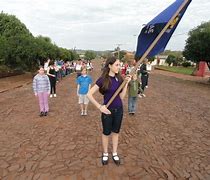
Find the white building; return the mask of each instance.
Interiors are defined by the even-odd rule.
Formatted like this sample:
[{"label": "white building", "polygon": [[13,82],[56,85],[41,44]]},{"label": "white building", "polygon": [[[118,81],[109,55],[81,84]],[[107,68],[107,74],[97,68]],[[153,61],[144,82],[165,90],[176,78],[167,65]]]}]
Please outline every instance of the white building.
[{"label": "white building", "polygon": [[156,58],[155,59],[151,64],[152,66],[157,65],[162,65],[167,66],[169,65],[165,62],[168,56],[169,55],[158,55],[154,57]]}]

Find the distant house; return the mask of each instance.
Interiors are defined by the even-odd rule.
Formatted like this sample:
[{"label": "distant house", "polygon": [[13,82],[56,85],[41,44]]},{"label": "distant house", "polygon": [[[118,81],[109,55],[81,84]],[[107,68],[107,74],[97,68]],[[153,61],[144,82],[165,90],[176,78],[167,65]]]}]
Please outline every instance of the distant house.
[{"label": "distant house", "polygon": [[166,60],[168,56],[169,55],[157,55],[156,57],[155,55],[155,60],[150,64],[153,65],[161,65],[168,66],[167,62],[166,64]]}]

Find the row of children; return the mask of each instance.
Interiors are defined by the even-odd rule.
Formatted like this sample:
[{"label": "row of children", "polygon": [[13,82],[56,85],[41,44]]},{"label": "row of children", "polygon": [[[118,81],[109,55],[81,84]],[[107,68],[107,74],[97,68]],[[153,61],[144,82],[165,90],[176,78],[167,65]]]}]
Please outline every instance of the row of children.
[{"label": "row of children", "polygon": [[[47,68],[45,63],[45,69],[41,65],[39,68],[38,73],[33,79],[33,89],[35,96],[37,96],[39,100],[40,114],[40,116],[47,116],[48,112],[49,112],[48,97],[57,97],[56,91],[56,87],[58,67],[54,61],[49,61],[47,66]],[[87,76],[87,72],[88,68],[90,70],[88,63],[81,64],[81,60],[78,60],[78,63],[76,63],[75,68],[76,73],[77,72],[77,79],[76,81],[78,85],[77,90],[77,94],[79,97],[79,103],[81,106],[81,115],[87,115],[87,105],[89,101],[86,95],[89,89],[92,82],[92,78],[88,75]],[[78,70],[76,71],[76,66]],[[91,64],[91,68],[92,70],[92,66]],[[78,66],[80,66],[80,68],[77,67]]]},{"label": "row of children", "polygon": [[[49,110],[48,101],[48,95],[50,95],[50,97],[57,97],[56,92],[56,69],[55,65],[53,61],[50,61],[47,70],[47,75],[45,75],[43,67],[40,67],[39,72],[34,78],[33,81],[33,87],[35,95],[38,96],[40,108],[40,116],[46,115],[44,116],[46,116]],[[138,97],[145,97],[144,90],[147,85],[148,81],[148,73],[144,66],[145,62],[140,68],[141,76],[141,86],[138,78],[138,74],[134,74],[128,86],[128,110],[129,114],[134,115],[136,110],[137,98]],[[77,77],[76,81],[77,85],[77,93],[81,110],[81,115],[87,115],[87,109],[89,101],[87,97],[87,94],[90,88],[92,83],[92,79],[90,75],[88,75],[88,70],[87,66],[83,65],[81,65],[81,69],[77,71]],[[80,60],[79,60],[76,66],[81,64]]]}]

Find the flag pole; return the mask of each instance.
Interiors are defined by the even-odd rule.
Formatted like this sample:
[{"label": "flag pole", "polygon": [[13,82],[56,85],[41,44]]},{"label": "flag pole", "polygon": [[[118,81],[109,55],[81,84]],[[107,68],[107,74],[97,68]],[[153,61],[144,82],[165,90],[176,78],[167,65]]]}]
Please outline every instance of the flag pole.
[{"label": "flag pole", "polygon": [[[172,23],[175,18],[176,18],[179,13],[185,6],[188,2],[190,0],[185,0],[182,4],[174,14],[165,26],[158,35],[153,42],[145,52],[138,62],[137,62],[135,66],[132,70],[129,75],[133,76],[135,73],[135,72],[142,61],[146,58],[149,53],[153,48],[165,32]],[[110,107],[109,106],[125,85],[127,81],[125,79],[123,82],[111,98],[106,105],[106,107]]]}]

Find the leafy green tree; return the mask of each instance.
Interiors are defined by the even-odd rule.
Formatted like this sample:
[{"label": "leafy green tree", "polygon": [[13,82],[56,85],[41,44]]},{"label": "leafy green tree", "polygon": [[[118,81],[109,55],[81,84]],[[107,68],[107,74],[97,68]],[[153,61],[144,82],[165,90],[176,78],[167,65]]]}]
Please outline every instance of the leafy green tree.
[{"label": "leafy green tree", "polygon": [[184,55],[186,59],[190,60],[198,64],[199,61],[206,61],[208,65],[208,66],[210,70],[210,55],[209,51],[210,43],[210,21],[203,23],[194,29],[193,29],[189,32],[189,36],[187,40],[186,39],[186,43],[183,54]]},{"label": "leafy green tree", "polygon": [[86,51],[85,54],[85,59],[90,60],[94,59],[96,57],[96,53],[93,51]]},{"label": "leafy green tree", "polygon": [[173,62],[173,65],[176,61],[176,57],[173,55],[169,55],[166,60],[166,63],[170,64],[168,65],[170,66]]},{"label": "leafy green tree", "polygon": [[23,23],[19,22],[21,21],[15,17],[16,16],[6,14],[2,12],[0,14],[0,36],[4,36],[8,38],[12,36],[20,35],[24,35],[31,36],[32,38],[32,34],[30,32]]},{"label": "leafy green tree", "polygon": [[9,15],[2,12],[0,14],[0,64],[8,67],[12,69],[20,69],[30,71],[36,69],[39,63],[44,64],[44,60],[48,58],[53,59],[58,59],[71,60],[76,59],[79,57],[76,51],[71,51],[67,49],[58,47],[56,44],[53,44],[50,38],[42,36],[34,37],[22,22],[13,15]]},{"label": "leafy green tree", "polygon": [[4,36],[0,36],[0,65],[5,65],[6,64],[7,52],[6,54],[7,50],[8,47],[6,38]]}]

